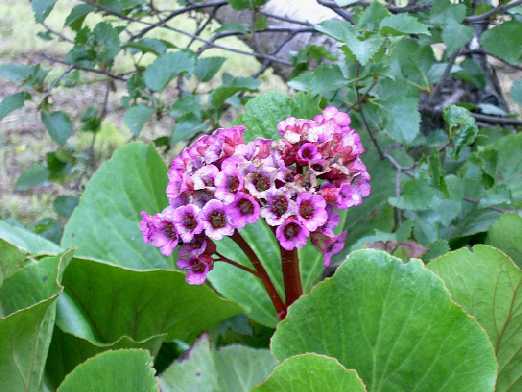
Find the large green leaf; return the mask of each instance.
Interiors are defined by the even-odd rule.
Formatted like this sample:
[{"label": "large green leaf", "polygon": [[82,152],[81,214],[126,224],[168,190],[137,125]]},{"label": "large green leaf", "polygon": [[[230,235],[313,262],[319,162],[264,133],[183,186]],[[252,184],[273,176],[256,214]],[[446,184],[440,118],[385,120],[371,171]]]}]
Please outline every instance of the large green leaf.
[{"label": "large green leaf", "polygon": [[419,22],[417,18],[406,13],[391,15],[383,19],[380,24],[380,29],[382,33],[387,34],[395,35],[408,34],[424,34],[429,35],[430,33],[427,26]]},{"label": "large green leaf", "polygon": [[272,350],[278,359],[283,359],[299,353],[314,352],[335,357],[345,366],[356,370],[367,386],[369,391],[493,391],[497,367],[492,346],[487,336],[476,321],[469,316],[452,300],[442,281],[419,261],[404,263],[399,259],[377,250],[363,250],[354,252],[338,270],[332,278],[319,284],[310,294],[303,297],[290,307],[287,317],[279,324],[271,343]]},{"label": "large green leaf", "polygon": [[313,353],[308,353],[294,356],[287,359],[277,366],[265,382],[254,389],[253,392],[277,392],[281,391],[290,392],[312,392],[317,391],[340,392],[366,392],[366,388],[354,370],[347,369],[336,360],[326,356]]},{"label": "large green leaf", "polygon": [[84,363],[80,365],[71,372],[57,390],[59,392],[111,392],[118,391],[141,392],[157,392],[158,388],[154,376],[154,370],[152,366],[152,358],[145,350],[122,350],[108,351],[100,354],[88,360]]},{"label": "large green leaf", "polygon": [[2,286],[2,282],[24,266],[27,260],[27,256],[25,252],[17,247],[6,241],[0,239],[0,287]]},{"label": "large green leaf", "polygon": [[443,279],[454,299],[482,325],[488,334],[494,347],[499,367],[496,391],[500,392],[509,391],[519,391],[522,385],[522,273],[509,257],[495,248],[483,245],[476,245],[472,250],[464,248],[446,254],[429,263],[429,267]]},{"label": "large green leaf", "polygon": [[277,363],[271,353],[265,349],[255,349],[247,346],[233,345],[223,347],[218,350],[212,350],[207,336],[205,335],[194,344],[187,357],[172,364],[160,377],[160,383],[162,391],[169,392],[184,392],[188,391],[209,392],[248,392],[266,376]]},{"label": "large green leaf", "polygon": [[401,143],[409,144],[417,137],[420,131],[420,123],[421,119],[420,114],[417,108],[419,100],[415,97],[400,96],[388,99],[382,101],[384,116],[386,121],[385,128],[388,134],[395,140]]},{"label": "large green leaf", "polygon": [[504,214],[492,225],[488,233],[487,243],[493,245],[509,255],[518,266],[522,268],[522,217],[515,214]]},{"label": "large green leaf", "polygon": [[152,213],[161,211],[167,204],[165,189],[167,180],[166,168],[161,158],[152,146],[139,143],[133,143],[124,146],[117,150],[109,161],[105,162],[90,180],[64,231],[62,242],[63,247],[75,247],[79,256],[107,261],[120,266],[138,269],[173,268],[174,264],[173,259],[162,256],[157,248],[144,244],[139,228],[140,214],[142,210]]},{"label": "large green leaf", "polygon": [[[126,269],[90,260],[73,259],[65,273],[63,281],[65,292],[59,299],[56,325],[69,336],[56,336],[62,343],[62,347],[53,347],[57,359],[62,365],[54,365],[53,379],[55,383],[76,364],[83,361],[94,353],[111,348],[130,347],[146,348],[153,352],[159,348],[158,344],[167,339],[179,339],[189,341],[220,322],[239,313],[239,308],[234,304],[222,299],[208,286],[191,286],[185,283],[184,273],[177,271],[162,270],[146,271]],[[60,370],[60,366],[66,371]]]},{"label": "large green leaf", "polygon": [[38,235],[31,232],[22,227],[9,224],[5,221],[0,221],[0,238],[12,244],[28,253],[30,253],[35,256],[44,255],[55,255],[61,252],[62,250],[59,246]]},{"label": "large green leaf", "polygon": [[32,261],[4,280],[0,290],[0,390],[11,391],[40,391],[42,386],[44,369],[55,317],[55,301],[62,288],[60,284],[61,275],[69,259],[69,254],[44,258],[38,261]]}]

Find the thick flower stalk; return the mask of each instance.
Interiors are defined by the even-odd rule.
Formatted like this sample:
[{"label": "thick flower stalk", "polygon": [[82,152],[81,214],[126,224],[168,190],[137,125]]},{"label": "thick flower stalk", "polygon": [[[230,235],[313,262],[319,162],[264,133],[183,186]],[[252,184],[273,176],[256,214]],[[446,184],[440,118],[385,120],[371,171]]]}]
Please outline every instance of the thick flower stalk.
[{"label": "thick flower stalk", "polygon": [[[251,273],[261,279],[280,317],[284,317],[287,307],[302,293],[297,249],[306,245],[309,241],[323,253],[325,266],[330,265],[332,256],[342,250],[347,232],[336,234],[334,230],[339,221],[338,211],[361,204],[364,197],[370,195],[370,177],[360,157],[364,150],[358,134],[350,126],[350,115],[329,106],[311,120],[290,117],[278,124],[281,140],[257,139],[245,144],[243,126],[217,129],[214,133],[202,136],[184,150],[170,163],[167,193],[170,206],[155,216],[142,212],[141,230],[145,242],[159,248],[167,257],[179,246],[178,267],[187,271],[187,283],[202,284],[216,262],[225,262]],[[280,298],[256,254],[241,236],[239,229],[262,218],[271,227],[280,247],[285,289],[285,301]],[[244,266],[218,253],[214,242],[226,237],[230,237],[250,259],[253,268]]]}]

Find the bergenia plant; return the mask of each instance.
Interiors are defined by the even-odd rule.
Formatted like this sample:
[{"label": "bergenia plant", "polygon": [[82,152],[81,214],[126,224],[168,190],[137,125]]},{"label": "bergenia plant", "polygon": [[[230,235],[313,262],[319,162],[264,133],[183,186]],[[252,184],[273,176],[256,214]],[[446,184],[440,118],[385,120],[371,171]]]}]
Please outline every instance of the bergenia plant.
[{"label": "bergenia plant", "polygon": [[[364,198],[370,194],[370,176],[360,157],[364,150],[357,132],[351,126],[350,115],[331,106],[312,119],[300,119],[289,117],[277,125],[281,139],[276,141],[258,138],[247,143],[244,138],[245,126],[218,129],[211,134],[202,136],[183,150],[169,165],[167,193],[169,204],[162,212],[152,216],[142,211],[141,231],[145,242],[160,249],[164,255],[170,256],[175,248],[179,248],[178,267],[187,271],[186,279],[189,284],[202,284],[216,262],[228,263],[253,274],[262,281],[280,318],[284,318],[288,306],[303,293],[300,279],[298,249],[310,242],[323,254],[324,266],[329,266],[334,255],[343,249],[347,233],[336,234],[335,229],[339,221],[339,211],[361,204]],[[261,219],[270,227],[279,244],[285,289],[285,300],[281,299],[257,255],[241,235],[240,229]],[[215,243],[226,236],[230,237],[249,258],[254,268],[247,267],[218,253]]]}]

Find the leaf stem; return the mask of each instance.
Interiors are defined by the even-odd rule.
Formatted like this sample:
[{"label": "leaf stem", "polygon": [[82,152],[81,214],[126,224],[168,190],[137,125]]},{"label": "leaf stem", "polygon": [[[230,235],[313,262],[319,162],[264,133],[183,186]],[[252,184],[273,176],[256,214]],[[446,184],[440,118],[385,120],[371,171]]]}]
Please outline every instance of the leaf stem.
[{"label": "leaf stem", "polygon": [[290,306],[291,304],[301,296],[303,292],[300,274],[298,253],[297,248],[289,251],[280,246],[281,255],[281,259],[285,291],[285,299],[286,307]]}]

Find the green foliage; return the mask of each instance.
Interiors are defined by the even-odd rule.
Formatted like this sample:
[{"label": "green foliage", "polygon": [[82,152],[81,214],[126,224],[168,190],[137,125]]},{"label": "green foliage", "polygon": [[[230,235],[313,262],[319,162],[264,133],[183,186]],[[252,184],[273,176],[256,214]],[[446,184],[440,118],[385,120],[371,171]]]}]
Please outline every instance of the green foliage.
[{"label": "green foliage", "polygon": [[152,358],[145,350],[117,350],[102,353],[88,360],[76,368],[67,377],[57,390],[59,392],[108,392],[117,390],[121,390],[137,392],[152,392],[157,391],[157,387],[152,366]]},{"label": "green foliage", "polygon": [[522,386],[521,378],[522,374],[522,331],[521,327],[522,311],[522,295],[519,289],[522,284],[522,272],[509,257],[492,247],[477,245],[472,250],[464,248],[447,254],[431,262],[428,267],[438,274],[444,281],[451,293],[453,299],[463,306],[465,310],[475,317],[488,334],[495,351],[499,369],[496,390],[500,392],[516,390]]},{"label": "green foliage", "polygon": [[484,48],[490,52],[513,64],[519,63],[522,58],[522,22],[516,20],[512,20],[498,25],[490,29],[483,34],[481,38],[481,43]]},{"label": "green foliage", "polygon": [[1,120],[12,112],[24,106],[25,101],[31,99],[30,95],[24,92],[20,92],[22,93],[18,93],[5,97],[0,103],[0,120]]},{"label": "green foliage", "polygon": [[332,279],[319,284],[309,295],[305,296],[290,308],[287,318],[280,323],[272,340],[271,347],[277,358],[281,360],[300,353],[313,352],[337,358],[342,365],[355,369],[369,390],[388,390],[392,389],[430,391],[444,384],[446,389],[457,390],[493,391],[497,367],[492,347],[486,335],[475,320],[471,319],[461,308],[452,301],[447,290],[439,278],[428,270],[417,260],[406,263],[381,251],[368,250],[354,252],[336,272]]},{"label": "green foliage", "polygon": [[287,359],[280,364],[276,368],[265,382],[253,390],[256,392],[299,391],[303,392],[321,390],[327,390],[333,392],[364,392],[366,389],[354,370],[349,370],[343,367],[339,362],[332,358],[316,354],[310,353],[308,354],[297,355]]},{"label": "green foliage", "polygon": [[42,121],[47,128],[48,132],[50,136],[57,144],[61,145],[65,145],[67,141],[73,133],[72,123],[70,119],[67,114],[61,111],[49,113],[50,112],[42,112]]},{"label": "green foliage", "polygon": [[491,227],[488,233],[487,243],[492,245],[501,250],[511,257],[514,262],[520,267],[522,267],[522,219],[520,216],[513,214],[503,214]]},{"label": "green foliage", "polygon": [[147,67],[143,75],[145,84],[149,88],[154,91],[160,91],[164,90],[168,83],[176,76],[183,73],[191,73],[195,66],[195,58],[189,51],[177,51],[175,52],[169,52],[161,55],[151,64]]}]

